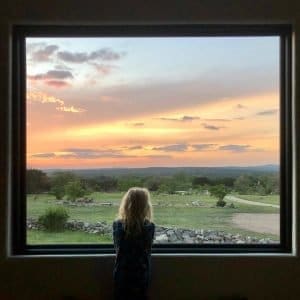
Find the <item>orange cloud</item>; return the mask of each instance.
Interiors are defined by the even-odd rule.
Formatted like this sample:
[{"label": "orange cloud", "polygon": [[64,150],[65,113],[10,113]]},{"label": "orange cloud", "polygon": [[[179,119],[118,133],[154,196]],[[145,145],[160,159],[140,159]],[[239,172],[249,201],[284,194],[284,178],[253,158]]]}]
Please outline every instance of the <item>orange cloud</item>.
[{"label": "orange cloud", "polygon": [[64,105],[64,101],[60,99],[53,96],[51,96],[43,92],[35,91],[27,91],[27,101],[30,102],[48,103],[55,103],[60,105]]},{"label": "orange cloud", "polygon": [[78,113],[84,112],[87,110],[79,108],[77,108],[73,107],[75,106],[66,107],[68,106],[62,106],[60,107],[56,107],[56,110],[65,112]]},{"label": "orange cloud", "polygon": [[47,80],[49,81],[45,81],[45,85],[46,84],[53,87],[58,88],[62,88],[70,86],[70,83],[67,82],[62,80]]},{"label": "orange cloud", "polygon": [[77,108],[73,106],[65,106],[65,104],[64,100],[54,97],[42,92],[36,91],[28,91],[27,94],[27,101],[30,103],[34,102],[43,103],[51,103],[60,105],[56,107],[57,112],[58,111],[76,113],[81,113],[86,111],[86,110],[81,108]]}]

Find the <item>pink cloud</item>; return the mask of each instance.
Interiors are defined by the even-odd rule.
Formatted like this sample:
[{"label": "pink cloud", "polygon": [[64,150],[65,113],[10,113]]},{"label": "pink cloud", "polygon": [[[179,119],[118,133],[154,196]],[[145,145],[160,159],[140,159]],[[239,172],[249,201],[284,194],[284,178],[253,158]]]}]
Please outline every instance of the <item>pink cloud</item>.
[{"label": "pink cloud", "polygon": [[45,85],[46,84],[52,87],[59,88],[64,88],[70,86],[71,86],[71,84],[65,81],[61,80],[47,80],[49,81],[45,81]]}]

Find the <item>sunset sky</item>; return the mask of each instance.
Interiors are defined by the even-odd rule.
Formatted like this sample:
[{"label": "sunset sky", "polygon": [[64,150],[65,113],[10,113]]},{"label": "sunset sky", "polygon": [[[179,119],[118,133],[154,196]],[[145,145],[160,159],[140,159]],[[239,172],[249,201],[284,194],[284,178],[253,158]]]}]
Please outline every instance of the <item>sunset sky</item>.
[{"label": "sunset sky", "polygon": [[125,167],[176,166],[244,166],[279,163],[279,37],[204,37],[183,38],[26,38],[27,57],[27,167],[32,168],[110,168]]}]

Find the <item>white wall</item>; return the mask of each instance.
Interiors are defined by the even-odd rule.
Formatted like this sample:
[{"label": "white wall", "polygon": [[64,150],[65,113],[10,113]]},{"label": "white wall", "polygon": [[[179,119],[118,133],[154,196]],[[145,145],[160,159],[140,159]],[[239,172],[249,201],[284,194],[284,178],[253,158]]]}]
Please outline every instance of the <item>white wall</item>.
[{"label": "white wall", "polygon": [[[49,24],[60,23],[85,23],[100,24],[104,22],[121,23],[157,22],[238,23],[253,23],[292,22],[295,28],[296,58],[300,56],[300,2],[296,0],[292,1],[268,0],[225,0],[167,0],[163,1],[135,0],[122,1],[76,0],[53,1],[33,0],[3,0],[0,5],[0,123],[2,139],[0,143],[0,299],[61,299],[65,296],[73,296],[77,299],[112,299],[112,275],[113,257],[77,257],[7,258],[8,241],[7,214],[9,199],[6,192],[7,184],[7,140],[8,136],[7,115],[9,100],[9,25],[16,23],[34,23],[41,22]],[[285,299],[300,299],[300,259],[295,257],[208,257],[153,257],[153,268],[152,299],[216,299],[220,296],[228,296],[235,293],[246,296],[250,299]],[[296,111],[300,116],[300,93],[296,99]],[[300,77],[300,59],[296,63],[296,72]],[[299,174],[300,168],[299,161],[296,166]],[[296,119],[299,138],[299,121]],[[298,203],[299,197],[298,189],[296,195]]]}]

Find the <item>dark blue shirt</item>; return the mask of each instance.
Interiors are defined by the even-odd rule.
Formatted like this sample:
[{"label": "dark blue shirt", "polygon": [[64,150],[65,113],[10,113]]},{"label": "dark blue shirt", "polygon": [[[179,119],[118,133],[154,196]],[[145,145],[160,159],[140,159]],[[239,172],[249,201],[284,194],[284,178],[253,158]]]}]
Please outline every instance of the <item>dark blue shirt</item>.
[{"label": "dark blue shirt", "polygon": [[145,221],[143,229],[141,233],[135,236],[126,237],[125,234],[124,225],[120,220],[113,222],[113,232],[114,244],[116,251],[116,257],[114,271],[114,278],[116,286],[121,286],[143,288],[147,288],[149,282],[151,262],[150,263],[151,255],[151,251],[154,235],[155,225],[149,221]]}]

